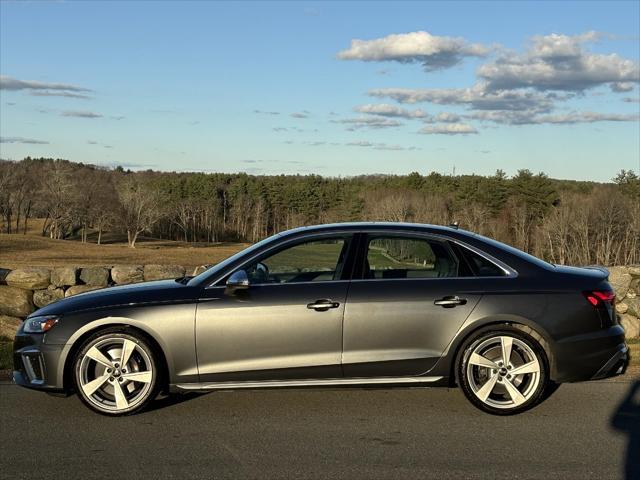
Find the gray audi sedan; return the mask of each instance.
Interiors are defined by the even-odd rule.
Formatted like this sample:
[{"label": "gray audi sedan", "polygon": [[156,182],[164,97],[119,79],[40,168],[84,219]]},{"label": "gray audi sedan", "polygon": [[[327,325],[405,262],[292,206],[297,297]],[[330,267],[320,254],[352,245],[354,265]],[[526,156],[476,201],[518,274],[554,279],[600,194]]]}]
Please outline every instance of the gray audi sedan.
[{"label": "gray audi sedan", "polygon": [[458,228],[398,223],[346,223],[299,228],[283,232],[260,242],[193,277],[109,288],[66,298],[38,310],[26,319],[15,337],[13,380],[24,387],[66,394],[76,392],[88,407],[105,415],[122,415],[137,412],[149,405],[159,393],[271,387],[403,387],[459,385],[472,404],[486,412],[499,415],[518,414],[540,403],[561,383],[599,379],[623,373],[629,361],[624,332],[615,315],[613,290],[607,281],[608,271],[597,267],[577,268],[553,265],[504,244]]}]

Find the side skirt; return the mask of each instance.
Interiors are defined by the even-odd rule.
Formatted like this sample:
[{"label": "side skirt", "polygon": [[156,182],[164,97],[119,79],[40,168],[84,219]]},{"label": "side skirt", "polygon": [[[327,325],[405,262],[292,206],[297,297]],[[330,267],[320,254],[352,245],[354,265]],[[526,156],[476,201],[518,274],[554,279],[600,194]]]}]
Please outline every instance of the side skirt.
[{"label": "side skirt", "polygon": [[396,386],[417,387],[437,383],[445,379],[440,376],[426,377],[373,377],[369,378],[325,379],[287,380],[283,380],[228,382],[186,383],[173,385],[172,391],[200,391],[223,390],[277,388],[334,387],[365,387]]}]

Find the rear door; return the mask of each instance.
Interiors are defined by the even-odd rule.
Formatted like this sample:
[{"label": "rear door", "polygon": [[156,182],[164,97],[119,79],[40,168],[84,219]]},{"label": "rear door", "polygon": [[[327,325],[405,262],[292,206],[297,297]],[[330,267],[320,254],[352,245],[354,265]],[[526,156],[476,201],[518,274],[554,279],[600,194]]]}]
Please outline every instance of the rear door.
[{"label": "rear door", "polygon": [[460,277],[460,263],[448,243],[431,236],[411,233],[371,233],[365,235],[360,244],[358,276],[351,283],[344,317],[343,370],[345,377],[410,376],[422,374],[430,370],[441,356],[446,347],[480,299],[481,294],[473,290],[479,286],[473,279]]},{"label": "rear door", "polygon": [[199,373],[201,382],[330,378],[342,377],[341,362],[343,317],[350,274],[351,234],[313,235],[315,236],[290,241],[246,262],[238,268],[246,271],[250,282],[249,289],[230,292],[224,287],[224,278],[219,284],[204,290],[197,309],[196,326],[196,341]]}]

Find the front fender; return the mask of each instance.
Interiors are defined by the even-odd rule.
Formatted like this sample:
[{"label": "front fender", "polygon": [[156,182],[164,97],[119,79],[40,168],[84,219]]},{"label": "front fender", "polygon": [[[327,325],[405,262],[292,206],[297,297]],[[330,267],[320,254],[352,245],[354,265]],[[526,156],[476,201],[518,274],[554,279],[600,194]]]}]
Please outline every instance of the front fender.
[{"label": "front fender", "polygon": [[56,337],[50,334],[44,339],[47,344],[61,344],[60,361],[58,362],[56,376],[60,385],[64,384],[65,374],[82,342],[96,331],[110,326],[128,326],[142,331],[156,342],[166,363],[169,383],[198,382],[198,373],[195,348],[195,305],[182,304],[129,308],[114,312],[86,312],[65,316],[51,333],[57,330]]}]

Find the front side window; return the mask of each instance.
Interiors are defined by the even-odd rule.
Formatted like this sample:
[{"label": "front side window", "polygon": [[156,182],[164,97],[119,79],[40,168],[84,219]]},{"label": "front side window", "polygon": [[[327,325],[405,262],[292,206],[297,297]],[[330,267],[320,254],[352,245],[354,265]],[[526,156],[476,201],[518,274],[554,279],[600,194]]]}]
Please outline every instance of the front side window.
[{"label": "front side window", "polygon": [[429,278],[452,277],[458,276],[458,263],[448,247],[443,243],[420,238],[385,236],[369,238],[364,270],[364,278],[375,279],[410,278]]},{"label": "front side window", "polygon": [[264,257],[244,267],[250,282],[255,284],[278,283],[314,282],[340,280],[348,248],[349,239],[345,237],[337,237],[335,238],[327,238],[299,243]]}]

